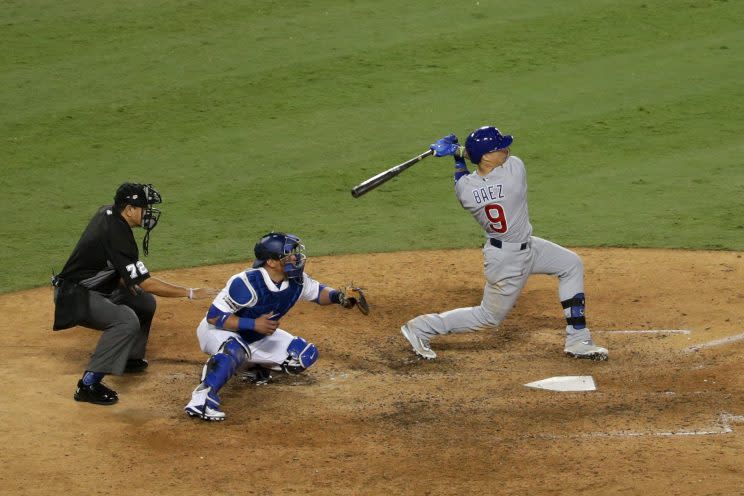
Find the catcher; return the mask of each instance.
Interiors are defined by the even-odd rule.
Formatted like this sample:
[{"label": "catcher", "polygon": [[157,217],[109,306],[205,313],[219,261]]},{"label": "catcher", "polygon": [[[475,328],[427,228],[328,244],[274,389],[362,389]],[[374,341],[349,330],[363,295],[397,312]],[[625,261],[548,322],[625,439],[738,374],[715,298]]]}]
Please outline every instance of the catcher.
[{"label": "catcher", "polygon": [[320,305],[338,304],[347,309],[356,307],[366,316],[369,312],[369,306],[362,290],[358,288],[334,289],[321,284],[304,273],[306,258],[301,240],[295,235],[278,232],[271,232],[262,237],[254,247],[255,261],[252,268],[232,276],[215,299],[197,329],[197,336],[202,350],[210,356],[202,371],[201,380],[184,411],[190,416],[210,421],[223,421],[226,415],[220,408],[219,391],[239,369],[246,378],[257,384],[267,383],[271,378],[271,371],[299,374],[311,366],[318,358],[318,351],[315,345],[280,328],[280,319],[301,299],[315,302]]}]

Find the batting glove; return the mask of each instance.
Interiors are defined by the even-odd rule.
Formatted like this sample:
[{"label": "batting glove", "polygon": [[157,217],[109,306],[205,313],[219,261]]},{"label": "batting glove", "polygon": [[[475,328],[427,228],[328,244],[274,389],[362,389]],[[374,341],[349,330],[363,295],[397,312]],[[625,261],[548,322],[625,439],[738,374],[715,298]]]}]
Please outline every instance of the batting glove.
[{"label": "batting glove", "polygon": [[439,139],[435,144],[430,145],[430,149],[435,152],[435,156],[440,157],[451,155],[455,155],[458,151],[459,147],[458,142],[456,135],[452,134]]}]

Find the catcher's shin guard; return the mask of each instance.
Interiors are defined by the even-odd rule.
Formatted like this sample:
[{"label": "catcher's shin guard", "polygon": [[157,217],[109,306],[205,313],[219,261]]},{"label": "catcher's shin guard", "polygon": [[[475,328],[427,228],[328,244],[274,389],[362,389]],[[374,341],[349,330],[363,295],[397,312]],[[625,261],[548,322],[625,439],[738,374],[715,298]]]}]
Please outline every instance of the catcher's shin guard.
[{"label": "catcher's shin guard", "polygon": [[237,338],[230,338],[223,343],[218,352],[209,359],[203,370],[202,381],[216,392],[232,377],[238,368],[249,356],[249,350]]}]

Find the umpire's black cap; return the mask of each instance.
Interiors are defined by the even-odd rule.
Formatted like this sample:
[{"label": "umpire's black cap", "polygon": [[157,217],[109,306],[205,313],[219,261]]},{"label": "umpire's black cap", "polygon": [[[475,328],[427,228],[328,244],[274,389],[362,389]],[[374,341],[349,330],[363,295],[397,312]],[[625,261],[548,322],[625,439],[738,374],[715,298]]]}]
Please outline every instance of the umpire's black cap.
[{"label": "umpire's black cap", "polygon": [[127,182],[120,185],[115,193],[114,202],[116,206],[132,205],[138,207],[146,207],[151,204],[161,203],[161,197],[157,190],[150,184],[131,183]]}]

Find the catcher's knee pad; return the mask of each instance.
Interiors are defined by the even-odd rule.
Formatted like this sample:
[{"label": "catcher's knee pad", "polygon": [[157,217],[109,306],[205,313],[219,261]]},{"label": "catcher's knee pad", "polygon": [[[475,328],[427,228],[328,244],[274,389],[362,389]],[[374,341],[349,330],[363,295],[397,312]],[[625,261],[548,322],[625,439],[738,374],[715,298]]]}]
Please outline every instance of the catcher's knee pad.
[{"label": "catcher's knee pad", "polygon": [[585,293],[578,293],[571,298],[561,302],[568,325],[572,326],[576,329],[580,330],[586,328],[585,313]]},{"label": "catcher's knee pad", "polygon": [[250,349],[239,338],[231,337],[221,344],[219,351],[232,357],[236,362],[236,367],[248,358],[250,358]]},{"label": "catcher's knee pad", "polygon": [[317,347],[313,344],[308,342],[300,337],[295,337],[290,343],[287,348],[287,357],[281,365],[282,370],[287,373],[298,374],[311,366],[317,360],[319,355]]},{"label": "catcher's knee pad", "polygon": [[221,346],[218,352],[210,358],[204,368],[203,373],[202,381],[211,387],[214,391],[218,391],[234,374],[238,368],[250,355],[248,348],[237,338],[228,338]]}]

